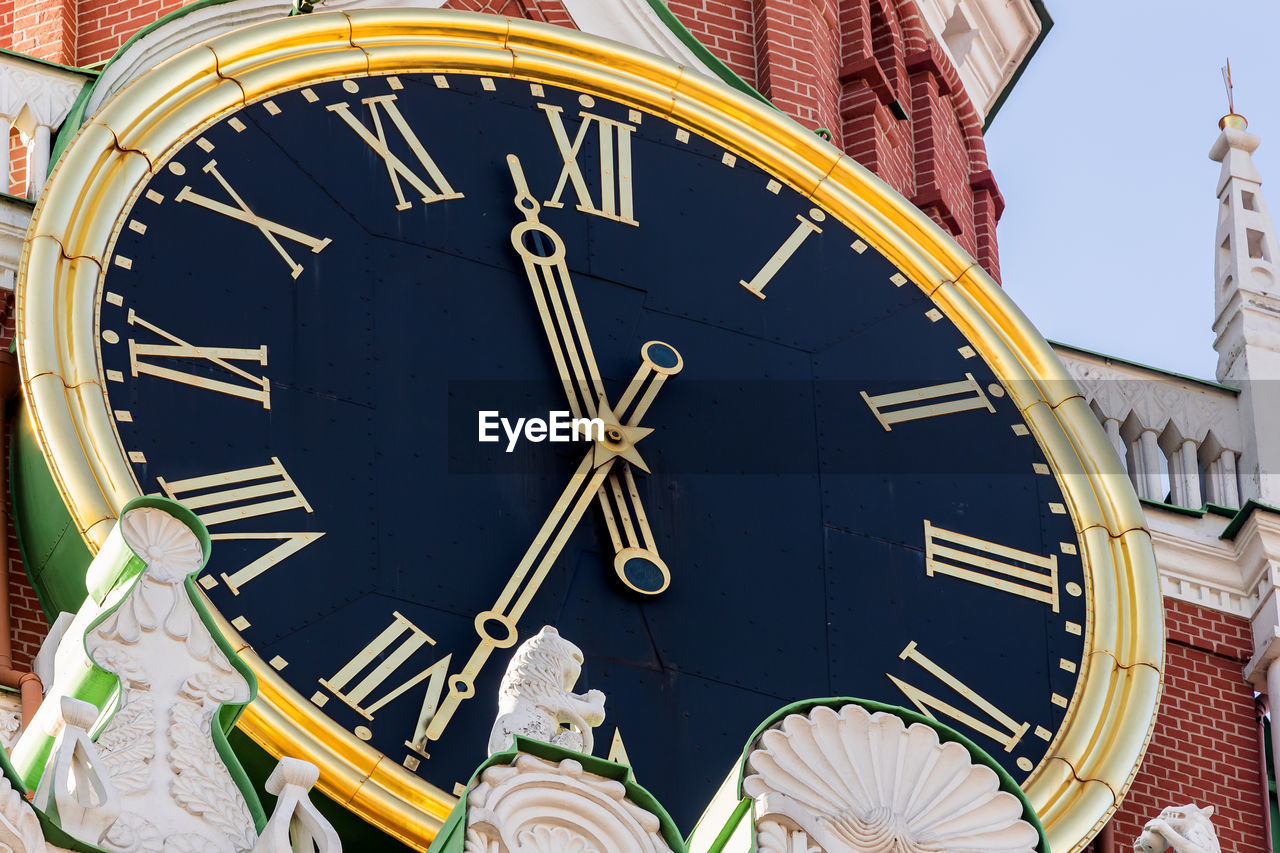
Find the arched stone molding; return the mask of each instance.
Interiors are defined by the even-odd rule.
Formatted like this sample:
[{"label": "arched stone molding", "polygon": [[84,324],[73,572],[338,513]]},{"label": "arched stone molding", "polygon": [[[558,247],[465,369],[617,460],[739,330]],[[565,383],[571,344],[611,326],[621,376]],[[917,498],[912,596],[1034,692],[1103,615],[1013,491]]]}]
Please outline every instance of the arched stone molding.
[{"label": "arched stone molding", "polygon": [[467,799],[466,830],[462,850],[468,853],[678,853],[662,835],[662,819],[629,799],[625,784],[586,771],[581,762],[565,757],[556,762],[521,753],[512,764],[487,767]]}]

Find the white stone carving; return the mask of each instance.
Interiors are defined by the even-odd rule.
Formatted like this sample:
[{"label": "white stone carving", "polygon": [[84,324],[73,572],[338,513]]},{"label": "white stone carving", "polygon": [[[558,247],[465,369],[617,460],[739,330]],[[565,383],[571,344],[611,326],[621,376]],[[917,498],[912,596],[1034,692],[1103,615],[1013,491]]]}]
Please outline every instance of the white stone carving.
[{"label": "white stone carving", "polygon": [[574,645],[561,637],[555,627],[545,626],[541,631],[518,647],[503,677],[499,692],[498,716],[491,731],[488,750],[490,755],[510,748],[515,734],[590,754],[594,745],[592,728],[601,724],[604,718],[604,693],[593,689],[584,694],[574,694],[572,689],[580,675],[583,661],[582,652]]},{"label": "white stone carving", "polygon": [[266,791],[278,797],[275,808],[254,849],[254,853],[342,853],[341,841],[332,827],[311,802],[308,793],[318,778],[318,768],[309,762],[287,757],[281,759],[265,784]]},{"label": "white stone carving", "polygon": [[1163,810],[1159,816],[1146,824],[1141,835],[1134,841],[1134,849],[1140,853],[1163,853],[1171,848],[1176,853],[1220,853],[1220,846],[1213,826],[1210,819],[1214,812],[1213,805],[1203,809],[1191,804],[1183,807],[1170,807]]},{"label": "white stone carving", "polygon": [[86,648],[97,665],[121,678],[120,707],[99,737],[98,745],[110,779],[119,794],[122,814],[101,839],[83,839],[120,853],[183,850],[218,853],[250,850],[258,839],[248,806],[214,747],[211,735],[212,717],[222,703],[248,701],[250,689],[202,623],[183,583],[187,575],[201,567],[202,557],[199,541],[186,525],[159,508],[137,508],[125,514],[120,523],[125,541],[148,565],[120,606],[86,636]]},{"label": "white stone carving", "polygon": [[98,750],[87,734],[98,718],[98,709],[89,703],[63,696],[60,703],[63,726],[53,745],[53,751],[35,795],[34,804],[43,812],[54,815],[62,828],[76,838],[96,843],[120,814],[120,800],[104,769]]},{"label": "white stone carving", "polygon": [[805,715],[791,714],[764,733],[748,759],[743,791],[753,799],[758,846],[777,853],[937,853],[978,850],[989,853],[1034,853],[1040,840],[1036,828],[1022,819],[1023,805],[1017,797],[999,789],[999,779],[991,768],[973,763],[967,750],[956,742],[941,743],[934,729],[919,723],[908,726],[897,715],[881,712],[873,714],[851,703],[838,711],[821,705]]},{"label": "white stone carving", "polygon": [[[83,74],[52,64],[13,54],[0,54],[0,125],[7,135],[10,126],[17,128],[22,142],[27,148],[28,184],[26,192],[28,198],[35,198],[43,186],[48,170],[52,132],[63,122],[89,77]],[[0,191],[7,193],[9,189],[8,158],[4,158],[0,168]]]},{"label": "white stone carving", "polygon": [[1030,0],[919,0],[917,5],[926,23],[939,44],[945,47],[972,102],[982,116],[987,116],[1027,56],[1041,30],[1041,25]]},{"label": "white stone carving", "polygon": [[44,853],[45,849],[52,850],[62,849],[46,845],[38,818],[29,804],[13,787],[4,775],[0,773],[0,851],[7,853]]},{"label": "white stone carving", "polygon": [[662,837],[660,819],[628,799],[623,783],[585,772],[581,763],[569,758],[556,763],[521,754],[512,765],[490,767],[482,773],[479,784],[469,793],[464,852],[469,853],[660,853],[670,853],[671,848]]}]

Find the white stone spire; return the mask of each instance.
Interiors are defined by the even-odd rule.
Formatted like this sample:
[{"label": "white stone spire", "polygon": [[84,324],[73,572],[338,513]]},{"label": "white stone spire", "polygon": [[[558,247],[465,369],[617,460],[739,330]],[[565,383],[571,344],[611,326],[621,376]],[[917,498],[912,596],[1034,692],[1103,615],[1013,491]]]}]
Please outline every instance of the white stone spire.
[{"label": "white stone spire", "polygon": [[1223,163],[1216,190],[1219,202],[1215,249],[1215,349],[1218,353],[1217,379],[1242,390],[1240,408],[1246,440],[1239,467],[1242,500],[1253,498],[1272,505],[1280,505],[1280,291],[1277,286],[1277,263],[1280,259],[1280,246],[1261,191],[1261,178],[1251,158],[1262,139],[1247,131],[1245,117],[1232,113],[1220,120],[1221,133],[1208,153],[1212,160]]}]

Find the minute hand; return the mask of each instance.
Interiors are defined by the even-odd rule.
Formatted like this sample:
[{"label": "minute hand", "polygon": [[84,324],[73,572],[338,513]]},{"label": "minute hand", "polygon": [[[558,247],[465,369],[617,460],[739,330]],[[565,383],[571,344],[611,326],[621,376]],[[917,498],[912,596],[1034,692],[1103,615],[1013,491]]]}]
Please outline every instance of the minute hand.
[{"label": "minute hand", "polygon": [[507,160],[517,191],[514,201],[526,219],[511,230],[511,241],[523,262],[558,371],[564,383],[570,409],[575,417],[597,417],[597,401],[605,395],[604,388],[566,264],[564,243],[556,232],[539,221],[540,206],[529,189],[518,156],[509,153]]},{"label": "minute hand", "polygon": [[594,451],[588,451],[546,520],[492,607],[476,616],[474,622],[480,641],[461,670],[448,679],[449,690],[426,728],[426,737],[433,741],[440,737],[460,703],[474,695],[475,680],[494,650],[512,646],[518,639],[517,624],[594,496],[612,468],[614,457],[594,467]]}]

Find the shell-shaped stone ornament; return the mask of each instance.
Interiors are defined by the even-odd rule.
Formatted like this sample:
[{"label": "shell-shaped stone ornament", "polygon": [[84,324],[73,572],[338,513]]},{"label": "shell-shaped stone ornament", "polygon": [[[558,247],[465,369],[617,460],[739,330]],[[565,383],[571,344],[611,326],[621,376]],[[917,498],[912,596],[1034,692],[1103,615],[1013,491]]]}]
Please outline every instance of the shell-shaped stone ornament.
[{"label": "shell-shaped stone ornament", "polygon": [[1023,805],[1017,797],[1000,789],[999,776],[988,767],[974,763],[968,751],[957,742],[940,742],[936,730],[919,722],[908,726],[898,715],[882,712],[872,713],[853,703],[836,710],[822,705],[805,714],[791,714],[763,733],[748,759],[743,791],[755,800],[755,825],[778,820],[804,830],[826,853],[971,853],[1035,853],[1039,843],[1039,831],[1022,817]]},{"label": "shell-shaped stone ornament", "polygon": [[180,581],[203,565],[203,554],[199,540],[186,524],[163,510],[151,507],[140,507],[126,512],[121,519],[121,532],[126,542],[148,566],[151,574],[156,580],[167,583]]}]

